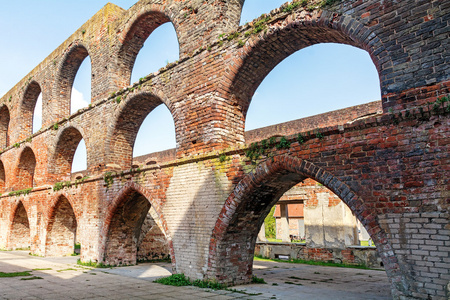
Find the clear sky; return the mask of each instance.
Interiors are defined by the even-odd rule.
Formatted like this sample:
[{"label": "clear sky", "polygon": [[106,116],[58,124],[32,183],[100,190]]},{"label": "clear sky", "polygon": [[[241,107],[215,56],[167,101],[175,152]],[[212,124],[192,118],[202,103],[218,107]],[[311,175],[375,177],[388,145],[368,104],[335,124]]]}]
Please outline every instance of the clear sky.
[{"label": "clear sky", "polygon": [[[320,44],[300,50],[283,61],[266,77],[254,95],[247,115],[246,130],[257,128],[380,99],[379,79],[374,65],[366,52],[350,46],[331,44]],[[57,47],[108,2],[103,0],[82,0],[72,1],[50,0],[24,0],[22,1],[3,1],[0,16],[1,39],[3,43],[0,49],[0,96],[4,94],[26,75]],[[178,44],[172,24],[166,23],[152,33],[138,55],[132,75],[133,82],[178,59]],[[176,147],[173,121],[167,108],[162,105],[153,111],[145,120],[138,134],[134,151],[135,156]],[[90,97],[90,61],[87,57],[83,63],[75,79],[72,101],[72,111],[88,105]],[[241,19],[241,24],[251,20],[280,6],[286,1],[280,0],[246,0]],[[80,143],[73,166],[73,171],[83,170],[86,165],[86,155],[83,151],[84,144]],[[131,0],[112,0],[113,3],[125,9],[130,7],[137,1]],[[39,102],[35,111],[35,132],[39,129],[41,109]]]}]

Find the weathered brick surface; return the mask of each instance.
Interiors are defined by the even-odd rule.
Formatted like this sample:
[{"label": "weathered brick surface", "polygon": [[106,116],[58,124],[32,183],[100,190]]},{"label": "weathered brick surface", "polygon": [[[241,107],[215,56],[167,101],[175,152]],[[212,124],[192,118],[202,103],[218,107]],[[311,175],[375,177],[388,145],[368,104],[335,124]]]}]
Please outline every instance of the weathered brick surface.
[{"label": "weathered brick surface", "polygon": [[[449,29],[450,4],[446,1],[337,1],[334,6],[307,10],[300,5],[288,13],[283,7],[242,27],[237,27],[243,1],[162,1],[142,0],[126,11],[109,3],[0,99],[0,189],[0,247],[17,248],[13,232],[27,233],[22,206],[28,218],[31,252],[38,254],[54,251],[54,237],[69,245],[74,236],[55,230],[62,223],[61,216],[75,216],[82,261],[134,262],[142,223],[148,213],[135,207],[154,209],[171,255],[174,270],[194,278],[208,278],[230,283],[249,282],[252,272],[252,259],[257,233],[264,217],[282,193],[306,178],[312,178],[330,189],[347,204],[371,234],[388,273],[395,298],[423,298],[444,299],[447,295],[449,244],[448,212],[449,196],[449,121],[445,106],[434,110],[426,104],[450,92],[449,56]],[[360,47],[369,53],[379,73],[382,113],[353,121],[365,115],[349,109],[341,120],[313,118],[285,132],[272,128],[266,132],[290,136],[291,145],[287,149],[268,147],[256,166],[246,158],[245,116],[253,94],[261,81],[280,61],[301,48],[321,42],[339,42]],[[174,24],[180,45],[180,60],[130,86],[130,73],[139,48],[152,31],[165,21]],[[177,150],[151,155],[133,167],[132,152],[135,137],[144,117],[159,104],[165,104],[174,117]],[[92,97],[90,106],[69,116],[71,86],[78,67],[88,54],[92,64]],[[51,190],[54,183],[69,179],[73,152],[81,137],[85,140],[88,156],[86,178],[58,191]],[[31,136],[32,113],[40,90],[43,96],[43,128]],[[12,195],[5,193],[32,187],[30,194]],[[300,131],[304,139],[301,143],[295,140]],[[130,232],[119,241],[122,231]],[[256,141],[254,133],[249,140]]]}]

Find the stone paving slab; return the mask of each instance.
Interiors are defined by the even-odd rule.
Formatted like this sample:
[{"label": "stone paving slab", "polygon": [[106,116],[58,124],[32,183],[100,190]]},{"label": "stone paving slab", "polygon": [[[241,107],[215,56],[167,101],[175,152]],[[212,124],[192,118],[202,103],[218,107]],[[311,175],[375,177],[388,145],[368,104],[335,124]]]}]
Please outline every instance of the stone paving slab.
[{"label": "stone paving slab", "polygon": [[260,261],[255,262],[255,275],[266,280],[267,284],[254,284],[234,287],[229,290],[220,290],[202,289],[195,287],[180,287],[166,286],[152,282],[157,278],[170,275],[171,265],[166,263],[146,264],[140,264],[136,266],[102,269],[96,269],[76,265],[77,257],[45,258],[29,256],[27,251],[0,251],[0,272],[16,272],[34,270],[30,273],[43,279],[21,280],[27,277],[0,278],[0,299],[122,299],[213,299],[217,300],[242,299],[329,299],[337,300],[342,299],[371,299],[378,300],[391,299],[389,292],[390,288],[385,271],[379,271],[326,267],[284,263],[279,263]]}]

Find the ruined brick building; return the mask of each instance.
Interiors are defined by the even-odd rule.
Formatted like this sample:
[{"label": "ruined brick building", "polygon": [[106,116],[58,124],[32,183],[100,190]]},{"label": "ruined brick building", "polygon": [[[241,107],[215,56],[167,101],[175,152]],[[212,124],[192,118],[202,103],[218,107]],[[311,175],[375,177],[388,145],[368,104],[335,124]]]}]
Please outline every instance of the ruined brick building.
[{"label": "ruined brick building", "polygon": [[[32,253],[40,255],[61,255],[73,252],[74,238],[81,243],[81,260],[118,264],[135,263],[138,258],[137,245],[142,242],[141,228],[152,228],[147,213],[151,207],[154,223],[160,223],[172,259],[173,271],[197,279],[213,279],[230,284],[246,283],[251,279],[254,247],[258,231],[269,210],[283,193],[308,177],[331,189],[352,211],[367,229],[376,245],[391,283],[393,298],[448,298],[450,234],[448,213],[449,197],[449,42],[450,2],[443,0],[381,0],[308,1],[307,5],[288,4],[244,26],[238,26],[243,0],[142,0],[126,10],[109,3],[81,27],[0,99],[0,248],[31,248]],[[303,47],[325,42],[348,44],[368,51],[379,73],[382,99],[380,103],[346,110],[319,123],[307,122],[300,128],[291,128],[281,137],[244,133],[246,113],[256,88],[277,63]],[[154,158],[133,166],[132,149],[140,123],[159,104],[167,105],[175,121],[177,150],[154,154]],[[177,33],[181,59],[131,85],[130,76],[136,56],[144,42],[154,29],[166,22],[172,22]],[[70,115],[69,103],[72,83],[79,66],[88,55],[92,63],[92,97],[90,106]],[[71,165],[76,147],[82,138],[87,143],[87,177],[71,181]],[[37,96],[43,92],[43,128],[32,135],[32,116]]]}]

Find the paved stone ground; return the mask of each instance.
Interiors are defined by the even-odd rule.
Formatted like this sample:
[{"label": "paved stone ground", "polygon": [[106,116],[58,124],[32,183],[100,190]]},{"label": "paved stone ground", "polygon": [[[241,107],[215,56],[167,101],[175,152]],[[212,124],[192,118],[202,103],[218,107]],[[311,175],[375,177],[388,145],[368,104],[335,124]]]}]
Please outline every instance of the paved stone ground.
[{"label": "paved stone ground", "polygon": [[151,282],[158,277],[170,275],[170,264],[163,263],[147,264],[140,264],[136,266],[107,269],[94,269],[75,265],[77,257],[45,258],[29,256],[27,251],[0,251],[0,272],[15,272],[33,270],[31,274],[43,279],[21,280],[26,277],[0,278],[0,299],[237,299],[346,299],[390,299],[389,286],[385,272],[377,271],[314,266],[284,263],[262,262],[255,262],[255,274],[259,277],[264,278],[268,284],[256,284],[234,287],[234,291],[215,291],[190,287],[172,287]]}]

